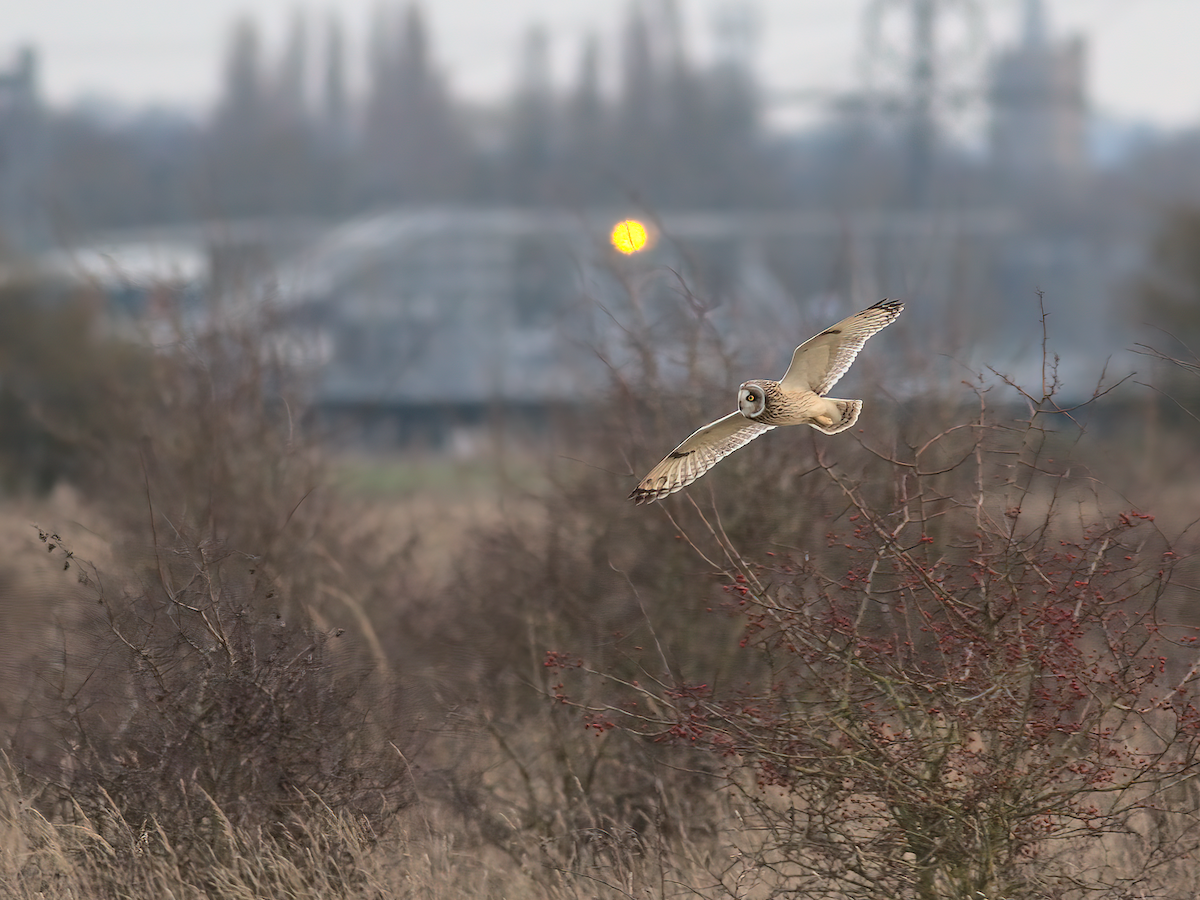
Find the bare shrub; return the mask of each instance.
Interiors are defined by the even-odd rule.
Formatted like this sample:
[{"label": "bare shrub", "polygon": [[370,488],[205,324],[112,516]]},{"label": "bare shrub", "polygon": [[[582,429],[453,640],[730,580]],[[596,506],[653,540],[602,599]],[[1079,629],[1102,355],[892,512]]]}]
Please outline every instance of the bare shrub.
[{"label": "bare shrub", "polygon": [[[241,555],[214,556],[204,548],[187,548],[193,576],[181,585],[160,581],[143,586],[139,592],[114,594],[99,573],[82,571],[91,586],[104,624],[67,647],[56,674],[56,693],[42,708],[58,711],[56,747],[66,758],[42,757],[53,773],[46,782],[65,791],[61,800],[90,813],[114,805],[128,824],[164,831],[177,847],[186,840],[205,840],[205,824],[214,825],[214,809],[235,826],[250,824],[269,831],[288,828],[295,812],[317,805],[360,814],[381,825],[410,799],[407,765],[383,713],[399,713],[384,684],[373,683],[373,671],[334,649],[342,634],[261,612],[264,598],[254,597]],[[181,562],[186,552],[177,546],[169,551]],[[36,756],[32,747],[22,755],[29,762]]]},{"label": "bare shrub", "polygon": [[328,562],[312,551],[330,502],[324,487],[324,458],[315,440],[301,428],[305,408],[302,375],[281,350],[278,326],[268,309],[261,314],[199,322],[169,321],[155,332],[156,348],[145,387],[123,384],[107,399],[112,407],[130,407],[130,430],[97,451],[94,466],[82,483],[87,495],[105,509],[130,554],[152,569],[173,565],[172,558],[146,549],[177,539],[198,546],[229,548],[253,556],[259,582],[273,582],[282,601],[298,588],[311,593],[311,582]]},{"label": "bare shrub", "polygon": [[102,839],[114,863],[107,890],[119,895],[145,854],[168,854],[189,877],[219,893],[211,873],[238,862],[246,842],[261,841],[302,869],[336,866],[340,852],[313,822],[326,814],[381,836],[413,798],[413,719],[365,611],[371,572],[352,568],[366,559],[351,543],[359,537],[350,516],[322,491],[322,455],[297,427],[302,411],[289,387],[290,372],[256,322],[238,328],[186,333],[153,357],[149,387],[118,384],[109,402],[122,406],[132,432],[98,448],[94,467],[79,479],[88,497],[103,510],[115,551],[104,568],[76,558],[56,529],[40,530],[40,538],[84,588],[56,611],[62,627],[56,646],[34,659],[34,688],[8,726],[14,758],[37,806],[51,822],[86,825]]},{"label": "bare shrub", "polygon": [[[588,728],[630,732],[653,742],[693,748],[754,811],[737,843],[764,886],[791,896],[841,897],[880,893],[916,898],[1122,896],[1136,884],[1141,896],[1172,896],[1173,862],[1200,848],[1200,831],[1176,789],[1200,772],[1200,709],[1196,708],[1196,634],[1161,620],[1162,600],[1171,590],[1176,554],[1149,514],[1120,506],[1070,460],[1071,441],[1053,433],[1073,412],[1058,405],[1051,360],[1043,392],[1020,392],[1030,411],[1022,423],[991,411],[983,388],[976,418],[912,442],[899,441],[855,471],[824,459],[804,479],[844,501],[840,514],[824,517],[822,541],[802,537],[791,552],[749,550],[710,513],[686,536],[724,585],[726,610],[741,632],[741,647],[757,664],[742,681],[714,676],[684,679],[672,667],[646,665],[634,677],[557,648],[546,661],[561,677],[559,693],[582,708]],[[717,874],[733,896],[731,869]],[[610,685],[603,702],[595,703],[599,684]]]}]

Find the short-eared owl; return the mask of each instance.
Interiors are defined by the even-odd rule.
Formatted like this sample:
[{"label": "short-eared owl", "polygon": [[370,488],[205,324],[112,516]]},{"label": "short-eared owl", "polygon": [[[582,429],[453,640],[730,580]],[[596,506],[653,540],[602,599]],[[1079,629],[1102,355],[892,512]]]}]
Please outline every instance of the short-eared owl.
[{"label": "short-eared owl", "polygon": [[727,455],[777,426],[807,424],[829,435],[853,427],[859,416],[863,401],[828,398],[824,396],[847,371],[868,338],[895,320],[903,309],[902,302],[885,299],[849,317],[800,345],[794,352],[790,366],[780,381],[758,379],[745,382],[739,387],[738,410],[696,431],[650,471],[629,496],[638,504],[656,501],[690,484]]}]

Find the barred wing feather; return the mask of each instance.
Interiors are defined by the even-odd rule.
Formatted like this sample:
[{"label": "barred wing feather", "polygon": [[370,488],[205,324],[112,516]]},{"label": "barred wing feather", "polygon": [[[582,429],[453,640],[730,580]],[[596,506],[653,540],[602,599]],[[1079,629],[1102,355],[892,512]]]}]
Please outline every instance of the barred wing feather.
[{"label": "barred wing feather", "polygon": [[651,470],[630,494],[630,498],[640,505],[666,496],[690,484],[726,456],[775,427],[752,421],[737,411],[696,431]]},{"label": "barred wing feather", "polygon": [[898,317],[903,308],[903,302],[885,299],[878,303],[845,319],[799,346],[794,352],[792,361],[780,384],[785,390],[810,390],[821,396],[825,395],[848,370],[867,340]]}]

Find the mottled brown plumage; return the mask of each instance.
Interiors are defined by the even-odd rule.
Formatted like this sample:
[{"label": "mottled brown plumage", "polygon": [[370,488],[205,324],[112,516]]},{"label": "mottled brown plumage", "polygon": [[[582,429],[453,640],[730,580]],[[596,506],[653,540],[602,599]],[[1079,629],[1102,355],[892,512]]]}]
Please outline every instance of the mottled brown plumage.
[{"label": "mottled brown plumage", "polygon": [[863,401],[828,398],[824,396],[849,368],[868,338],[895,320],[903,308],[902,302],[885,299],[811,338],[796,349],[789,369],[780,381],[758,379],[744,382],[739,389],[738,410],[696,431],[650,471],[629,496],[638,504],[658,500],[685,487],[730,453],[775,427],[806,424],[827,434],[835,434],[856,424]]}]

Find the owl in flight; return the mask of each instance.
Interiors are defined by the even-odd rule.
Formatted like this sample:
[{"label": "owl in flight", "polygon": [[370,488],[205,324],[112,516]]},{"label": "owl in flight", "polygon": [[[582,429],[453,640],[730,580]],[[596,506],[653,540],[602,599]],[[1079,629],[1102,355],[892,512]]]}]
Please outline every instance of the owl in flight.
[{"label": "owl in flight", "polygon": [[829,435],[853,427],[859,416],[863,401],[828,398],[824,396],[847,371],[868,338],[895,320],[903,309],[903,302],[885,299],[849,317],[800,345],[794,352],[790,366],[780,381],[758,379],[745,382],[739,387],[738,410],[697,430],[648,473],[629,495],[638,505],[658,500],[690,484],[728,454],[778,426],[807,424]]}]

